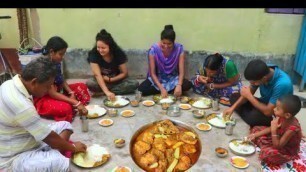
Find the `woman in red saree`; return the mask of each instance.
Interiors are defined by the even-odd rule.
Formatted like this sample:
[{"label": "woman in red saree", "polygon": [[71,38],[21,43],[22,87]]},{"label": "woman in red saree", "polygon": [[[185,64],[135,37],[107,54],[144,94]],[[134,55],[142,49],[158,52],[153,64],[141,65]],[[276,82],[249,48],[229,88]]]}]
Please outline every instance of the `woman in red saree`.
[{"label": "woman in red saree", "polygon": [[43,55],[45,55],[53,61],[57,63],[56,65],[57,69],[57,74],[53,85],[49,91],[48,94],[40,98],[34,97],[34,104],[40,116],[48,118],[52,118],[57,121],[65,121],[72,122],[73,118],[76,113],[75,109],[83,113],[87,113],[87,109],[84,107],[90,102],[90,97],[87,86],[83,83],[77,83],[68,85],[64,78],[62,74],[62,68],[61,63],[66,52],[68,45],[63,39],[57,36],[54,36],[48,40],[47,45],[43,49]]}]

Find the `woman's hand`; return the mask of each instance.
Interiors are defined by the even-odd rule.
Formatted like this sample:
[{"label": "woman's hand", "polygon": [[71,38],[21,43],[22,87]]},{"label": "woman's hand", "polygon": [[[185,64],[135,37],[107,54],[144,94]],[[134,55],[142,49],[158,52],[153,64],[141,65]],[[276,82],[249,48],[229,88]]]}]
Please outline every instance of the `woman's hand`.
[{"label": "woman's hand", "polygon": [[115,99],[115,94],[111,92],[107,92],[106,94],[107,98],[111,101],[114,101]]},{"label": "woman's hand", "polygon": [[69,98],[76,100],[77,100],[74,92],[72,91],[68,94],[70,94]]},{"label": "woman's hand", "polygon": [[202,76],[200,75],[198,78],[198,80],[200,83],[207,84],[208,82],[208,77]]},{"label": "woman's hand", "polygon": [[178,84],[175,88],[174,93],[175,98],[176,97],[180,97],[182,94],[182,86]]},{"label": "woman's hand", "polygon": [[86,152],[87,146],[81,142],[78,141],[73,143],[75,147],[74,153],[81,152]]},{"label": "woman's hand", "polygon": [[164,88],[162,88],[161,91],[161,97],[164,98],[168,97],[168,93],[166,89]]},{"label": "woman's hand", "polygon": [[88,113],[88,111],[82,103],[81,102],[79,106],[77,106],[77,108],[78,112],[82,115],[86,116]]}]

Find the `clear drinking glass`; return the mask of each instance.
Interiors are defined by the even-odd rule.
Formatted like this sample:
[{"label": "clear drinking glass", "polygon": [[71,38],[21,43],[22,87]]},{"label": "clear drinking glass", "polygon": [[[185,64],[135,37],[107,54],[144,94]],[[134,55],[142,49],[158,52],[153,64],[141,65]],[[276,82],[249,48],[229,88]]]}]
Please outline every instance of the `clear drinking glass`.
[{"label": "clear drinking glass", "polygon": [[135,101],[136,99],[139,103],[141,101],[142,97],[142,92],[141,92],[137,90],[135,92]]}]

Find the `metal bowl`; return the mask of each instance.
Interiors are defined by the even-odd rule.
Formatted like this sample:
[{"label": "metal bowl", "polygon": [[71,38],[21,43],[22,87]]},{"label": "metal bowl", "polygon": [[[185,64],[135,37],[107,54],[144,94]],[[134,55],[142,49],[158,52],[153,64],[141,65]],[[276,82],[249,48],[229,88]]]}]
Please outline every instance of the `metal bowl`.
[{"label": "metal bowl", "polygon": [[183,103],[188,103],[190,99],[191,100],[192,99],[186,96],[182,96],[180,99],[180,102]]},{"label": "metal bowl", "polygon": [[161,106],[163,110],[168,110],[169,106],[170,108],[170,103],[162,103]]},{"label": "metal bowl", "polygon": [[130,103],[132,107],[136,107],[139,106],[139,101],[137,100],[131,100]]},{"label": "metal bowl", "polygon": [[203,118],[204,117],[206,113],[205,110],[193,110],[192,113],[195,118]]},{"label": "metal bowl", "polygon": [[124,146],[125,144],[125,140],[121,138],[117,138],[119,139],[115,139],[114,142],[115,146],[118,148],[120,148]]},{"label": "metal bowl", "polygon": [[181,115],[180,108],[180,107],[176,105],[172,105],[168,108],[167,113],[167,115],[173,117],[177,117]]},{"label": "metal bowl", "polygon": [[228,150],[222,147],[217,147],[215,150],[215,152],[217,156],[222,158],[227,156],[228,154]]},{"label": "metal bowl", "polygon": [[[159,120],[147,124],[141,127],[135,132],[130,141],[129,149],[130,153],[131,156],[133,160],[137,165],[140,169],[144,170],[137,162],[135,159],[135,156],[133,152],[133,145],[135,144],[137,137],[141,134],[147,129],[164,120]],[[190,168],[195,164],[196,164],[201,154],[202,148],[202,144],[199,136],[195,130],[191,127],[184,123],[180,121],[174,120],[169,119],[174,125],[185,129],[192,132],[196,135],[197,141],[196,145],[198,149],[196,153],[197,153],[197,157],[194,162],[192,166],[188,167]]]}]

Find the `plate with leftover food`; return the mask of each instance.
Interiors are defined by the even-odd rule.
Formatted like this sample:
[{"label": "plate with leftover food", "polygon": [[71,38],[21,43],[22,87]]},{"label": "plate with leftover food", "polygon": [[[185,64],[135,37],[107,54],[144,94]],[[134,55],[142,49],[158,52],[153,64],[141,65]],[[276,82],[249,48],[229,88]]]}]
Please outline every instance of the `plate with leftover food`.
[{"label": "plate with leftover food", "polygon": [[94,144],[88,147],[87,146],[86,152],[82,152],[76,153],[72,156],[71,161],[76,165],[80,167],[87,168],[92,168],[100,166],[104,164],[109,160],[111,156],[109,152],[105,149],[107,148],[101,147],[101,146],[97,144]]},{"label": "plate with leftover food", "polygon": [[107,110],[104,108],[98,105],[88,105],[85,107],[88,111],[87,117],[90,119],[97,118],[102,116],[106,114]]},{"label": "plate with leftover food", "polygon": [[116,108],[120,108],[125,106],[129,104],[130,102],[130,101],[127,97],[121,96],[115,96],[115,100],[112,101],[108,99],[109,98],[104,99],[104,105],[108,107]]}]

